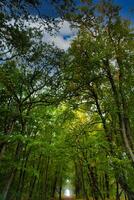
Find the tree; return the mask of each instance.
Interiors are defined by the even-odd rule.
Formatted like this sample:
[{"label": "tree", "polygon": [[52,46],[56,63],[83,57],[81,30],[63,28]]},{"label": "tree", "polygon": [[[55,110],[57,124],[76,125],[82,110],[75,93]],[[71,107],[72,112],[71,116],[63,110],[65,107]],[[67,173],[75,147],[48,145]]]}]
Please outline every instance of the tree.
[{"label": "tree", "polygon": [[[83,10],[78,10],[74,17],[70,15],[72,22],[80,27],[79,33],[76,39],[74,40],[67,56],[67,62],[64,73],[67,78],[67,82],[65,91],[72,97],[73,96],[75,100],[84,102],[89,105],[88,109],[93,112],[97,112],[102,122],[106,137],[110,147],[110,152],[113,156],[115,154],[113,146],[111,143],[116,143],[116,145],[120,145],[122,152],[119,156],[121,160],[124,150],[130,160],[131,166],[133,169],[133,146],[132,115],[130,110],[131,106],[129,98],[132,100],[130,85],[130,76],[133,81],[133,71],[132,73],[133,63],[131,56],[133,54],[133,50],[129,41],[133,38],[133,33],[130,24],[127,20],[121,18],[119,12],[119,7],[114,5],[108,1],[103,1],[103,4],[98,4],[93,7],[87,7]],[[118,178],[121,186],[127,194],[129,199],[133,199],[133,191],[131,191],[129,185],[127,185],[125,176],[121,173]],[[85,13],[84,17],[78,13]]]}]

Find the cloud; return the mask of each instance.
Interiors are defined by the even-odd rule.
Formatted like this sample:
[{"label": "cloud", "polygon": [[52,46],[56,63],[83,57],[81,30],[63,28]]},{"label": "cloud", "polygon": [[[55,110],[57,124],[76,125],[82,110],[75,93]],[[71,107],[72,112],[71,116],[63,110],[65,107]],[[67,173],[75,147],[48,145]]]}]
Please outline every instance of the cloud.
[{"label": "cloud", "polygon": [[[39,18],[38,17],[36,21],[33,21],[33,19],[26,21],[25,22],[23,18],[22,21],[22,23],[24,23],[25,27],[29,27],[34,28],[34,27],[41,30],[43,34],[43,41],[48,43],[52,44],[54,43],[57,47],[66,51],[70,46],[71,44],[71,42],[76,35],[77,35],[78,29],[74,28],[71,28],[71,26],[69,22],[64,20],[64,21],[58,23],[59,30],[56,33],[54,30],[50,33],[51,32],[47,31],[47,24],[41,22],[43,21]],[[13,18],[8,24],[14,25],[15,21]],[[18,23],[21,22],[21,18],[20,20],[19,18]],[[51,26],[53,26],[52,23]]]},{"label": "cloud", "polygon": [[59,27],[60,27],[58,32],[53,35],[52,35],[48,32],[45,30],[44,29],[43,37],[43,41],[47,42],[51,44],[54,43],[57,47],[61,49],[66,50],[70,47],[71,43],[71,42],[76,35],[78,31],[77,29],[73,28],[71,28],[70,23],[66,21],[65,21],[58,23]]},{"label": "cloud", "polygon": [[63,35],[73,35],[77,33],[77,29],[73,28],[71,28],[71,26],[69,22],[64,20],[64,21],[59,23],[60,30],[60,34]]},{"label": "cloud", "polygon": [[43,38],[44,41],[51,44],[54,43],[58,48],[66,50],[69,48],[71,40],[68,40],[64,39],[64,37],[59,34],[57,34],[54,36],[52,36],[48,33],[44,33]]}]

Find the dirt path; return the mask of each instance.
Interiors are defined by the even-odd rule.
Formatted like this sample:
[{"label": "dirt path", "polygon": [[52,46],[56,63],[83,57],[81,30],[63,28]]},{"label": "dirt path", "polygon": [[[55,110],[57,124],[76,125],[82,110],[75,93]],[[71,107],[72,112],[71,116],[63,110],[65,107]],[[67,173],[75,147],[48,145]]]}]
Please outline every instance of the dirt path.
[{"label": "dirt path", "polygon": [[77,200],[73,197],[62,197],[62,200]]}]

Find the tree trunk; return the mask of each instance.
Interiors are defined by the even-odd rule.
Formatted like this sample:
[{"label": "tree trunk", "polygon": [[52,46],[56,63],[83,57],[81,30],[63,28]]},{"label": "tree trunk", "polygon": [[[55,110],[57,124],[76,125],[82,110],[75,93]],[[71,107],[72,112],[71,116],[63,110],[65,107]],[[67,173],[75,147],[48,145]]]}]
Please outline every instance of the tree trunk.
[{"label": "tree trunk", "polygon": [[92,185],[92,187],[94,195],[95,200],[98,200],[99,199],[99,195],[101,199],[104,200],[103,196],[102,196],[101,192],[98,187],[98,182],[97,177],[94,171],[94,168],[92,167],[88,167],[91,179]]},{"label": "tree trunk", "polygon": [[[124,100],[122,98],[122,93],[120,94],[118,93],[120,92],[122,92],[121,88],[121,85],[119,91],[119,92],[118,91],[114,81],[113,77],[111,73],[109,62],[109,60],[105,60],[104,62],[103,60],[105,67],[106,71],[109,81],[111,85],[111,90],[112,88],[113,96],[116,104],[117,110],[118,108],[118,112],[117,115],[118,113],[119,124],[121,136],[124,142],[125,146],[126,149],[129,156],[133,163],[134,165],[134,156],[129,139],[130,138],[131,138],[130,133],[126,132],[126,130],[129,130],[130,132],[130,127],[128,127],[128,122],[126,126],[125,122],[125,118],[124,114],[127,112],[124,110],[124,102],[123,104]],[[129,134],[129,138],[128,137]]]},{"label": "tree trunk", "polygon": [[47,198],[48,190],[48,175],[49,167],[50,159],[48,156],[47,161],[45,171],[44,186],[43,185],[44,191],[43,189],[44,193],[44,200],[47,200],[48,196]]},{"label": "tree trunk", "polygon": [[75,163],[75,192],[76,198],[78,198],[79,199],[81,195],[81,187],[82,189],[81,184],[81,180],[79,171],[79,167],[76,161]]},{"label": "tree trunk", "polygon": [[60,181],[59,194],[59,200],[62,200],[62,177],[60,177]]},{"label": "tree trunk", "polygon": [[[11,186],[17,170],[15,167],[14,170],[13,168],[9,179],[7,184],[5,188],[7,189],[5,189],[3,195],[4,193],[3,197],[4,195],[4,200],[6,200],[7,196]],[[19,157],[21,150],[21,145],[22,144],[18,143],[16,148],[15,153],[14,159],[16,162],[19,158]]]},{"label": "tree trunk", "polygon": [[56,190],[57,183],[58,177],[57,170],[55,173],[54,180],[52,184],[52,190],[51,199],[54,199]]},{"label": "tree trunk", "polygon": [[20,200],[22,195],[24,184],[25,177],[26,171],[25,170],[27,166],[28,159],[30,154],[30,151],[27,152],[27,156],[26,154],[26,150],[25,148],[25,152],[23,158],[24,159],[26,160],[22,161],[22,167],[20,171],[19,181],[17,189],[17,191],[19,195],[17,195],[16,199],[17,200],[17,199]]},{"label": "tree trunk", "polygon": [[33,178],[32,178],[30,186],[29,197],[28,195],[28,200],[31,200],[32,198],[33,193],[34,189],[34,188],[36,181],[37,178],[35,177]]},{"label": "tree trunk", "polygon": [[105,179],[106,191],[106,195],[107,199],[110,199],[110,193],[109,182],[109,178],[107,173],[105,173]]},{"label": "tree trunk", "polygon": [[[36,184],[37,177],[35,176],[34,178],[33,176],[30,184],[30,189],[28,199],[29,200],[33,199],[32,198],[33,193],[35,186],[35,182]],[[41,158],[42,155],[40,154],[37,167],[37,172],[39,169]]]},{"label": "tree trunk", "polygon": [[12,183],[15,176],[16,170],[14,169],[11,174],[6,185],[5,189],[3,193],[3,200],[6,200],[8,195],[8,193],[10,189]]},{"label": "tree trunk", "polygon": [[6,149],[6,143],[2,143],[0,146],[0,161],[3,157]]},{"label": "tree trunk", "polygon": [[80,164],[80,171],[82,183],[83,193],[83,199],[87,198],[85,199],[88,200],[89,200],[87,192],[85,186],[84,176],[83,171],[83,167],[81,161],[79,162]]},{"label": "tree trunk", "polygon": [[118,177],[119,181],[119,183],[124,192],[127,194],[128,200],[134,200],[134,193],[128,185],[125,178],[123,174]]},{"label": "tree trunk", "polygon": [[119,184],[117,180],[116,182],[116,200],[120,200],[119,189]]}]

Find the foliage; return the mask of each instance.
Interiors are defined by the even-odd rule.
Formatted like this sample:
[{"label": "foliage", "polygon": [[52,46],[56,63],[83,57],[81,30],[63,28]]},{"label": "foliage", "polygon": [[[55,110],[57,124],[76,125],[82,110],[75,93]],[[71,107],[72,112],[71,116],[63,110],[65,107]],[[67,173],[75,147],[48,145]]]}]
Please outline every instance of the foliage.
[{"label": "foliage", "polygon": [[[67,186],[72,189],[77,198],[82,198],[88,200],[92,198],[96,200],[114,199],[118,200],[123,199],[134,200],[134,182],[132,178],[134,174],[133,166],[134,162],[133,124],[134,120],[133,101],[133,84],[134,80],[133,63],[133,29],[131,23],[120,16],[120,8],[111,1],[101,1],[97,4],[92,1],[81,1],[77,3],[71,0],[67,1],[50,1],[60,14],[62,18],[67,19],[75,26],[79,29],[78,35],[74,39],[68,51],[64,52],[55,47],[43,42],[41,30],[26,26],[26,22],[30,20],[34,23],[35,18],[28,15],[30,7],[35,8],[39,6],[40,1],[14,1],[8,0],[6,5],[5,1],[1,1],[0,7],[1,11],[0,18],[1,31],[0,36],[1,47],[0,54],[0,157],[0,198],[4,200],[11,199],[20,200],[24,200],[44,199],[45,200],[57,198],[61,200],[63,191]],[[49,22],[46,17],[46,23],[49,27]]]}]

